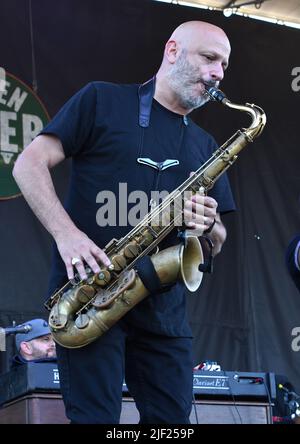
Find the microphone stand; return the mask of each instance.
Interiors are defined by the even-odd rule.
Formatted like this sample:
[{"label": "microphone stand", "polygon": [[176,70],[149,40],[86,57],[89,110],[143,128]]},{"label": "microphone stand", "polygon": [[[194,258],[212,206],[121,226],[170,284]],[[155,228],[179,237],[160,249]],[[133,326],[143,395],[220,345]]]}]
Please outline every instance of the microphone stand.
[{"label": "microphone stand", "polygon": [[19,326],[12,325],[14,326],[5,328],[0,327],[0,351],[6,351],[6,336],[7,336],[20,333],[25,334],[23,333],[28,333],[33,328],[29,325],[25,325]]},{"label": "microphone stand", "polygon": [[4,330],[1,326],[0,328],[0,352],[2,351],[6,351],[6,341],[5,328]]}]

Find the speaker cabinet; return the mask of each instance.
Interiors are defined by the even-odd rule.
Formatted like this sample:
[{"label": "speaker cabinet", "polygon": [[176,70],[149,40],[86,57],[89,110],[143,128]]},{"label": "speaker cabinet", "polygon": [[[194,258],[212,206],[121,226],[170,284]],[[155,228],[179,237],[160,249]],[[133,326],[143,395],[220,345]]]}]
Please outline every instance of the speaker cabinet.
[{"label": "speaker cabinet", "polygon": [[[196,399],[191,412],[190,418],[191,424],[266,424],[271,423],[271,408],[269,404],[250,402],[224,402],[213,400]],[[35,393],[19,398],[2,406],[0,410],[0,424],[66,424],[70,422],[65,415],[63,402],[60,395]],[[120,424],[137,424],[139,421],[139,414],[132,398],[123,397]]]},{"label": "speaker cabinet", "polygon": [[64,406],[61,395],[46,393],[34,393],[16,399],[0,407],[0,424],[68,424],[70,420],[66,419]]},{"label": "speaker cabinet", "polygon": [[190,418],[191,424],[270,424],[272,421],[272,408],[268,403],[243,401],[244,402],[239,401],[235,402],[231,401],[221,402],[222,401],[202,400],[199,399],[194,402]]},{"label": "speaker cabinet", "polygon": [[[257,402],[239,401],[235,403],[232,401],[218,401],[199,399],[195,399],[190,417],[191,424],[270,424],[272,421],[272,407],[267,403]],[[135,424],[139,422],[139,415],[134,402],[131,398],[123,398],[121,418],[120,421],[121,424]]]}]

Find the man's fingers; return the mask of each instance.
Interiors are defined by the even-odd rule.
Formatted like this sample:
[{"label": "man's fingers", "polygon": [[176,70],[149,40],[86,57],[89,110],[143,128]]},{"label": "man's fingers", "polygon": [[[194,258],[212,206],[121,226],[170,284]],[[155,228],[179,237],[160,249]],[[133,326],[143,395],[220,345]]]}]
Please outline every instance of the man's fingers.
[{"label": "man's fingers", "polygon": [[76,231],[74,235],[66,240],[65,238],[57,239],[56,241],[59,252],[65,264],[68,277],[68,279],[74,279],[75,274],[79,274],[80,278],[84,280],[88,278],[87,274],[90,273],[85,269],[89,268],[94,274],[99,273],[102,265],[107,266],[111,265],[111,262],[107,255],[90,239],[82,231]]},{"label": "man's fingers", "polygon": [[67,260],[65,262],[67,273],[67,275],[69,280],[74,279],[74,272],[73,267],[71,263],[71,259]]},{"label": "man's fingers", "polygon": [[[95,273],[100,273],[100,267],[97,261],[104,263],[106,257],[108,266],[111,263],[105,254],[101,254],[101,250],[99,251],[95,255],[97,259],[91,254],[86,254],[86,256],[77,261],[77,260],[73,261],[72,265],[72,258],[65,261],[66,268],[68,277],[69,280],[74,278],[74,277],[77,272],[82,280],[87,279],[87,274],[85,268],[87,266]],[[103,262],[102,260],[103,257]]]},{"label": "man's fingers", "polygon": [[87,275],[85,270],[84,263],[82,261],[78,261],[80,262],[77,262],[74,266],[77,270],[82,280],[83,280],[87,279]]},{"label": "man's fingers", "polygon": [[109,259],[105,253],[97,247],[93,247],[95,248],[91,248],[91,252],[88,252],[82,255],[82,259],[79,261],[75,261],[74,265],[73,265],[80,275],[81,279],[87,279],[87,274],[85,268],[87,266],[95,273],[99,273],[101,269],[99,263],[100,263],[108,267],[111,263]]},{"label": "man's fingers", "polygon": [[191,199],[193,202],[202,203],[206,206],[212,208],[217,208],[218,204],[215,199],[209,196],[206,196],[198,192],[197,193],[193,195]]},{"label": "man's fingers", "polygon": [[100,268],[99,265],[93,256],[90,254],[85,257],[84,260],[89,267],[91,268],[94,273],[98,273],[100,272]]},{"label": "man's fingers", "polygon": [[69,280],[74,279],[76,273],[78,272],[82,280],[83,279],[87,279],[87,276],[83,262],[78,256],[76,257],[74,256],[73,258],[69,258],[65,260],[64,260],[68,277]]},{"label": "man's fingers", "polygon": [[183,213],[184,215],[184,221],[186,225],[189,222],[194,221],[195,223],[196,216],[195,214],[191,209],[185,208]]},{"label": "man's fingers", "polygon": [[104,251],[97,247],[95,247],[91,249],[91,251],[96,259],[103,264],[103,265],[108,266],[112,263],[111,262],[107,255],[104,252]]},{"label": "man's fingers", "polygon": [[191,201],[187,201],[185,207],[185,211],[188,213],[193,211],[194,217],[200,217],[204,218],[204,216],[213,218],[214,219],[216,215],[216,207],[212,208],[206,207],[201,203],[199,203]]},{"label": "man's fingers", "polygon": [[[201,213],[207,218],[215,219],[214,218],[216,217],[217,211],[216,213],[216,208],[210,208],[204,207],[204,213]],[[196,213],[199,214],[199,213],[200,212]]]},{"label": "man's fingers", "polygon": [[190,227],[198,225],[205,228],[206,229],[210,227],[214,220],[214,216],[206,216],[197,214],[188,210],[184,210],[184,216],[185,224],[189,226]]}]

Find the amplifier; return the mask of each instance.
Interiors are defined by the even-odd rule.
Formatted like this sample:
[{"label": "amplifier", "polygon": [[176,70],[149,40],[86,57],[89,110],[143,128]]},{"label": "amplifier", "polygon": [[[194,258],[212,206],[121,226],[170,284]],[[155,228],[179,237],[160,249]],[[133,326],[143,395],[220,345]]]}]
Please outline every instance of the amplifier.
[{"label": "amplifier", "polygon": [[270,402],[276,398],[276,389],[275,374],[273,373],[236,372],[230,371],[194,371],[193,378],[193,390],[196,397],[208,399],[211,397],[221,399],[250,399],[264,400]]},{"label": "amplifier", "polygon": [[[194,371],[194,403],[190,418],[191,424],[256,423],[271,423],[271,402],[276,396],[275,378],[273,373],[252,373],[209,371]],[[13,368],[7,373],[0,376],[0,404],[5,404],[0,411],[0,423],[7,423],[8,419],[17,423],[24,421],[30,416],[35,417],[34,421],[57,421],[56,412],[60,412],[60,421],[68,422],[62,413],[64,409],[60,394],[59,374],[56,363],[48,362],[46,363],[30,363]],[[124,382],[122,409],[120,424],[134,424],[139,422],[139,415],[134,402],[129,393],[126,385]],[[42,406],[48,411],[49,417],[41,418],[36,414]],[[22,410],[24,418],[17,416]],[[28,408],[30,413],[26,412]]]},{"label": "amplifier", "polygon": [[[195,398],[190,416],[190,423],[193,424],[272,424],[272,405],[266,402],[260,402],[253,399],[248,401],[219,400],[199,399]],[[123,397],[120,424],[137,424],[139,421],[139,414],[134,403],[133,399],[129,398]]]},{"label": "amplifier", "polygon": [[35,392],[60,393],[60,386],[59,375],[57,365],[55,362],[47,362],[39,363],[29,362],[28,364],[20,365],[13,368],[8,372],[0,376],[0,405],[19,397],[29,393]]},{"label": "amplifier", "polygon": [[[276,397],[276,391],[275,374],[273,373],[236,372],[230,371],[197,371],[199,370],[193,372],[193,391],[196,399],[203,399],[237,399],[241,400],[250,398],[271,403]],[[130,396],[126,383],[124,381],[123,386],[123,394]]]},{"label": "amplifier", "polygon": [[[274,373],[264,373],[221,371],[200,371],[196,370],[193,375],[193,385],[194,399],[193,406],[190,417],[191,424],[272,424],[272,414],[273,402],[276,398],[276,390],[275,377]],[[139,414],[124,382],[123,387],[123,397],[122,410],[120,424],[133,424],[139,422]]]},{"label": "amplifier", "polygon": [[[5,404],[0,410],[0,424],[66,424],[70,422],[65,415],[63,402],[60,394],[48,393],[32,393],[18,398]],[[196,399],[194,403],[190,417],[191,424],[266,424],[271,423],[271,409],[268,404],[255,402],[244,402],[220,401],[198,400]],[[132,399],[123,397],[120,424],[137,424],[139,421],[139,414]]]},{"label": "amplifier", "polygon": [[[275,375],[272,373],[261,373],[222,371],[194,371],[193,376],[193,390],[196,398],[207,398],[211,397],[220,399],[225,398],[234,398],[245,399],[254,398],[270,401],[276,399],[276,390]],[[28,364],[15,367],[8,372],[0,376],[0,404],[33,391],[60,392],[60,386],[58,369],[56,362],[47,362],[39,363],[29,362]],[[127,387],[124,381],[123,388],[123,394],[129,396]]]}]

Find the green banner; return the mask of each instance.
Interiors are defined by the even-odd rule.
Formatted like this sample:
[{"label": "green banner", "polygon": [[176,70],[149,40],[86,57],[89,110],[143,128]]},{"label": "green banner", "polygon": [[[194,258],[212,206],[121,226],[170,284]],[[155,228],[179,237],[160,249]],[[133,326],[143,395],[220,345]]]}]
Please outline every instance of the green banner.
[{"label": "green banner", "polygon": [[0,92],[0,199],[9,199],[20,195],[21,193],[12,175],[14,164],[18,156],[23,150],[36,136],[49,121],[49,116],[44,106],[32,89],[14,76],[6,72],[1,67]]}]

